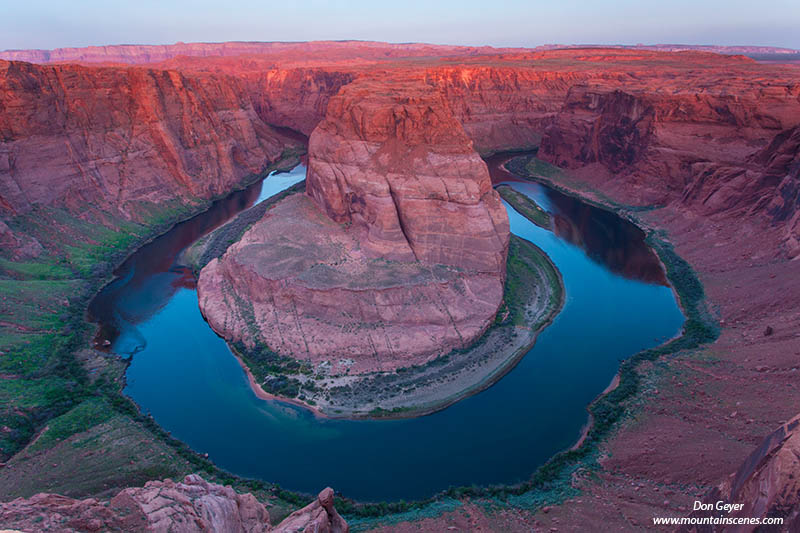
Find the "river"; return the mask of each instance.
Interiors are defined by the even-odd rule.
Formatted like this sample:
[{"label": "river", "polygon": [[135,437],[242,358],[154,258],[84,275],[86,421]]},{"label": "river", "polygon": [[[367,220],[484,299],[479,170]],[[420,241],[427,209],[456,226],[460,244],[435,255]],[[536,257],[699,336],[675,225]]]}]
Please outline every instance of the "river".
[{"label": "river", "polygon": [[117,278],[95,298],[89,314],[100,326],[99,339],[111,341],[110,350],[131,359],[124,392],[170,433],[233,474],[276,482],[288,489],[314,493],[328,485],[347,496],[367,501],[425,498],[451,486],[510,483],[525,479],[551,456],[575,443],[588,419],[586,407],[611,381],[622,359],[679,334],[684,318],[654,253],[645,245],[643,233],[627,221],[538,184],[516,180],[501,169],[502,157],[488,160],[494,182],[506,182],[535,201],[554,216],[554,231],[539,228],[507,206],[512,232],[544,249],[562,274],[567,292],[564,308],[516,367],[491,388],[432,415],[406,420],[335,420],[318,418],[308,411],[282,402],[259,400],[250,388],[246,376],[224,341],[212,331],[199,313],[194,276],[175,262],[181,250],[240,211],[304,179],[305,166],[272,176],[215,204],[210,210],[180,225],[134,253],[116,272]]}]

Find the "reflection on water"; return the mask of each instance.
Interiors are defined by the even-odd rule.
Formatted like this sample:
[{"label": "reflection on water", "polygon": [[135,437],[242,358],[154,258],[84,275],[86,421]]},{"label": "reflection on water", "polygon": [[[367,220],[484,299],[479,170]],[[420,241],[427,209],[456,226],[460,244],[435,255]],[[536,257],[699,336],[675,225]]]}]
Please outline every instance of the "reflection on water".
[{"label": "reflection on water", "polygon": [[584,249],[589,257],[603,264],[612,271],[630,279],[663,285],[667,285],[666,277],[660,261],[651,248],[646,245],[644,232],[634,225],[619,218],[612,213],[578,202],[573,198],[548,189],[548,198],[552,207],[554,232],[562,238]]},{"label": "reflection on water", "polygon": [[138,250],[114,272],[117,278],[103,289],[94,299],[89,308],[90,319],[100,325],[95,341],[99,348],[113,346],[116,353],[131,355],[144,349],[147,341],[134,325],[145,321],[161,310],[180,288],[195,289],[196,280],[191,270],[175,263],[179,254],[188,246],[204,235],[223,224],[244,210],[304,179],[306,166],[301,164],[289,172],[273,173],[265,179],[214,203],[208,210],[188,220],[178,224],[168,232],[158,237]]},{"label": "reflection on water", "polygon": [[525,179],[516,177],[505,169],[504,164],[517,155],[497,154],[487,159],[493,184],[514,183],[516,187],[520,187],[552,216],[554,232],[563,239],[583,249],[592,260],[596,261],[615,273],[630,279],[667,286],[667,280],[659,259],[652,249],[645,242],[646,236],[643,231],[633,224],[608,211],[594,207],[575,198]]}]

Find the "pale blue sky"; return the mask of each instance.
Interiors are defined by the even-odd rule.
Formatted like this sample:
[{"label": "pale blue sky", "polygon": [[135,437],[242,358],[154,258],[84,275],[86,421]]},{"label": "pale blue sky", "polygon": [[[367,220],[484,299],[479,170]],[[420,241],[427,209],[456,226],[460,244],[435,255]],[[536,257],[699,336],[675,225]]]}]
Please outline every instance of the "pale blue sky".
[{"label": "pale blue sky", "polygon": [[416,41],[449,44],[527,46],[550,43],[634,44],[638,43],[731,44],[765,45],[800,48],[800,0],[745,1],[741,0],[624,0],[602,1],[576,0],[439,0],[370,1],[302,0],[135,0],[0,0],[0,49],[43,48],[130,43],[158,44],[175,42],[244,40],[255,41],[293,41],[331,39],[355,39],[400,42]]}]

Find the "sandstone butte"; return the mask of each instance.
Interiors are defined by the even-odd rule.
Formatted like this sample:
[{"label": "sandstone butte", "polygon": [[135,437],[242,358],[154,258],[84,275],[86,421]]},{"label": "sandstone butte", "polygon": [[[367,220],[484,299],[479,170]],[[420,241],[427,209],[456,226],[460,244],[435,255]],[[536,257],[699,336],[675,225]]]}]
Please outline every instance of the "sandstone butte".
[{"label": "sandstone butte", "polygon": [[[539,147],[538,157],[566,169],[569,179],[558,184],[585,196],[626,205],[659,207],[636,214],[641,224],[664,230],[675,248],[696,269],[722,325],[721,337],[710,347],[665,361],[659,371],[646,367],[639,371],[657,386],[637,408],[642,424],[623,428],[607,443],[600,476],[573,480],[585,496],[533,516],[503,513],[491,518],[475,506],[467,509],[473,523],[552,527],[585,524],[588,517],[627,528],[679,507],[688,509],[698,495],[686,486],[714,487],[738,467],[766,433],[795,416],[800,395],[796,382],[800,291],[796,258],[800,255],[800,71],[795,65],[761,64],[744,57],[690,51],[667,53],[646,50],[595,48],[541,51],[409,47],[351,44],[305,43],[266,53],[255,50],[225,53],[208,44],[202,57],[179,56],[179,50],[151,57],[146,49],[126,49],[126,67],[115,50],[104,66],[91,66],[104,52],[93,51],[83,66],[75,55],[60,56],[70,65],[0,61],[0,233],[4,257],[31,259],[60,247],[47,233],[25,231],[20,221],[33,213],[60,228],[56,212],[112,227],[124,220],[143,220],[142,208],[173,201],[214,197],[258,173],[296,141],[285,128],[311,136],[309,195],[301,207],[325,214],[325,224],[351,221],[335,238],[356,240],[351,252],[365,269],[376,253],[433,253],[438,261],[459,257],[414,239],[431,233],[424,225],[406,229],[391,220],[389,178],[365,181],[371,164],[390,164],[398,147],[359,126],[357,111],[376,105],[400,106],[402,94],[382,95],[381,82],[418,100],[435,102],[430,119],[457,122],[478,154]],[[396,213],[412,213],[423,204],[410,195],[391,200]],[[440,527],[454,517],[446,515],[420,526]],[[33,53],[16,57],[36,61],[60,59]],[[480,189],[481,178],[475,174],[460,181]],[[425,132],[404,131],[400,137],[412,141]],[[434,157],[453,149],[443,144],[430,152]],[[408,107],[409,118],[422,111],[415,104]],[[462,143],[462,163],[473,160]],[[387,163],[372,155],[385,150]],[[339,141],[354,150],[336,150]],[[655,490],[668,485],[669,496]],[[358,87],[372,89],[366,98]]]},{"label": "sandstone butte", "polygon": [[509,236],[509,221],[484,164],[440,93],[417,80],[361,79],[342,88],[329,102],[325,119],[313,130],[310,140],[306,198],[290,198],[271,211],[220,259],[212,261],[199,275],[198,292],[201,309],[212,327],[224,337],[252,347],[259,341],[281,354],[356,373],[410,366],[468,345],[486,330],[501,305]]}]

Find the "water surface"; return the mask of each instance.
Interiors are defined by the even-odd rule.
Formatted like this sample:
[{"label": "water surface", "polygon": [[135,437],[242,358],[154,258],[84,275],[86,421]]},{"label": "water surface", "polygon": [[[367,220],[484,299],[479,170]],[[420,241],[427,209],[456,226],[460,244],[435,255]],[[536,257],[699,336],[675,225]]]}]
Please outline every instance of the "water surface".
[{"label": "water surface", "polygon": [[[618,217],[537,184],[515,181],[508,183],[553,214],[555,232],[536,227],[508,206],[512,232],[542,247],[562,273],[566,288],[566,305],[530,351],[512,371],[491,388],[432,415],[410,420],[356,421],[321,419],[305,410],[279,402],[259,400],[250,389],[245,375],[223,340],[210,329],[199,312],[193,276],[173,263],[181,249],[234,213],[302,179],[306,168],[299,166],[291,173],[269,177],[262,184],[236,194],[207,213],[191,220],[136,253],[118,272],[119,279],[100,294],[91,308],[114,352],[134,355],[127,373],[126,393],[160,425],[223,468],[240,475],[277,482],[285,488],[314,493],[328,484],[349,497],[370,501],[424,498],[450,486],[517,482],[526,478],[552,455],[574,444],[587,420],[586,406],[609,384],[621,360],[678,334],[684,320],[654,254],[645,246],[642,232]],[[495,168],[492,173],[495,179],[506,179]]]}]

